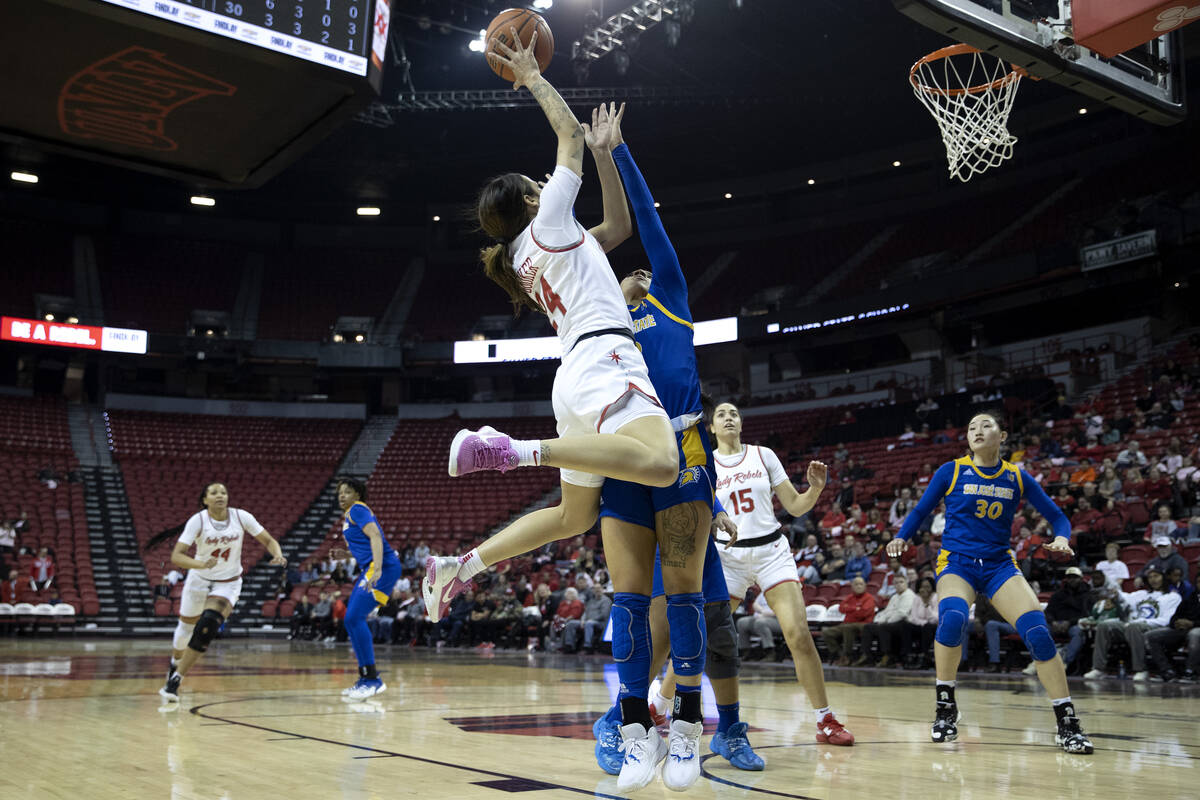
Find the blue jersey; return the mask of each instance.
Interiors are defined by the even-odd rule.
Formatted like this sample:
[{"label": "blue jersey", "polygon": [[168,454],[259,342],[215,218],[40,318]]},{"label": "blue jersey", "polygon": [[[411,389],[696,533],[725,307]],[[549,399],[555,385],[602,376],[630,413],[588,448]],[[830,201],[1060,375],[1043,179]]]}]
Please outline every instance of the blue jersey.
[{"label": "blue jersey", "polygon": [[1010,548],[1012,522],[1022,500],[1027,499],[1050,523],[1056,536],[1070,537],[1070,523],[1037,482],[1023,470],[1006,461],[992,467],[980,467],[969,455],[942,465],[935,473],[917,505],[905,518],[898,534],[899,538],[910,539],[940,501],[945,500],[946,510],[942,547],[945,551],[978,559],[1005,557]]},{"label": "blue jersey", "polygon": [[383,543],[383,562],[388,563],[400,559],[383,535],[382,529],[372,511],[365,503],[356,502],[343,514],[342,532],[348,548],[359,566],[364,569],[373,560],[369,537],[363,532],[366,526],[373,523],[379,528]]},{"label": "blue jersey", "polygon": [[[626,145],[621,144],[613,153],[636,219],[640,238],[650,263],[652,278],[647,297],[630,310],[635,338],[645,360],[658,397],[664,409],[674,422],[690,416],[698,417],[702,411],[700,382],[693,341],[693,323],[688,305],[687,285],[676,253],[655,210],[652,196]],[[687,426],[675,424],[677,432]]]}]

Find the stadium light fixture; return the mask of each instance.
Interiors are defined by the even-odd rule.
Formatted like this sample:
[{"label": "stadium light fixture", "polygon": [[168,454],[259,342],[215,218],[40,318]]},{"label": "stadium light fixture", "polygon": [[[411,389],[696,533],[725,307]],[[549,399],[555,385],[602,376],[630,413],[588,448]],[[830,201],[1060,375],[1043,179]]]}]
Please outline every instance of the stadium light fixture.
[{"label": "stadium light fixture", "polygon": [[895,167],[900,167],[902,162],[898,160],[896,160],[892,162],[892,166]]},{"label": "stadium light fixture", "polygon": [[69,324],[79,324],[79,318],[75,316],[70,316],[65,320]]},{"label": "stadium light fixture", "polygon": [[434,222],[439,222],[442,220],[441,219],[440,215],[433,215],[432,220]]},{"label": "stadium light fixture", "polygon": [[332,336],[332,341],[335,343],[343,343],[344,339],[343,335],[339,333],[334,333]]},{"label": "stadium light fixture", "polygon": [[1086,107],[1082,107],[1078,109],[1078,114],[1081,115],[1085,115],[1088,113],[1088,109]]},{"label": "stadium light fixture", "polygon": [[724,194],[724,198],[727,199],[732,199],[733,197],[732,193],[728,192]]},{"label": "stadium light fixture", "polygon": [[659,208],[661,204],[657,201],[654,202],[654,207],[657,208]]},{"label": "stadium light fixture", "polygon": [[35,174],[22,171],[12,171],[10,174],[10,178],[15,182],[20,182],[24,183],[35,184],[39,182],[39,177]]},{"label": "stadium light fixture", "polygon": [[809,178],[807,182],[808,185],[815,185],[816,181],[813,178]]},{"label": "stadium light fixture", "polygon": [[356,343],[361,343],[365,341],[365,337],[363,333],[359,333],[355,335],[354,339]]},{"label": "stadium light fixture", "polygon": [[356,214],[359,216],[370,216],[372,217],[381,215],[381,209],[377,207],[364,206],[356,208]]},{"label": "stadium light fixture", "polygon": [[55,315],[52,313],[46,313],[43,320],[51,322],[55,321]]},{"label": "stadium light fixture", "polygon": [[211,207],[215,206],[215,199],[208,196],[195,195],[190,197],[190,203],[193,205],[205,207]]}]

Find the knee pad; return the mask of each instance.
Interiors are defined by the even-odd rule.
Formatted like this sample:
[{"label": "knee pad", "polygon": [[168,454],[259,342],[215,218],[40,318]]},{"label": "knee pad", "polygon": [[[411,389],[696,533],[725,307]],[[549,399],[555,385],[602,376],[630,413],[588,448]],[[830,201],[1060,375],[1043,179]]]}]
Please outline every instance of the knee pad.
[{"label": "knee pad", "polygon": [[1048,661],[1056,656],[1057,651],[1044,614],[1041,610],[1027,612],[1019,617],[1014,626],[1035,661]]},{"label": "knee pad", "polygon": [[196,624],[188,647],[202,653],[206,651],[208,646],[216,637],[224,621],[223,617],[218,611],[211,609],[205,609]]},{"label": "knee pad", "polygon": [[939,619],[935,638],[938,643],[948,647],[955,647],[960,646],[965,638],[969,619],[969,606],[964,598],[953,596],[940,599],[938,607]]},{"label": "knee pad", "polygon": [[706,641],[706,630],[703,593],[692,593],[668,595],[667,602],[667,612],[673,663],[677,676],[695,676],[704,672]]},{"label": "knee pad", "polygon": [[615,593],[611,610],[612,626],[612,649],[614,661],[619,663],[629,661],[639,649],[638,644],[642,644],[647,653],[646,658],[649,659],[649,617],[650,597],[632,593]]},{"label": "knee pad", "polygon": [[739,665],[739,653],[732,615],[728,601],[705,604],[705,619],[707,638],[706,671],[710,679],[723,679],[737,677]]},{"label": "knee pad", "polygon": [[173,637],[173,642],[172,646],[174,650],[182,650],[187,647],[195,627],[195,623],[188,623],[180,620],[177,624]]}]

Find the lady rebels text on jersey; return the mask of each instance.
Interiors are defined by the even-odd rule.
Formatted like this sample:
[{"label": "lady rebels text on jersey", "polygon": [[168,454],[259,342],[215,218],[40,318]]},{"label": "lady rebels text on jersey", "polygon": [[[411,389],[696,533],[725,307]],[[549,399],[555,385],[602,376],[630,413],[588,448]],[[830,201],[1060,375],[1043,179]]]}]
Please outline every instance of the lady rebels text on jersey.
[{"label": "lady rebels text on jersey", "polygon": [[513,266],[526,293],[535,300],[548,316],[562,343],[564,355],[569,352],[580,334],[599,330],[617,328],[632,331],[632,321],[618,282],[599,242],[578,223],[572,210],[582,179],[567,167],[558,166],[541,192],[538,215],[512,242]]},{"label": "lady rebels text on jersey", "polygon": [[256,536],[265,530],[252,514],[242,509],[229,508],[227,519],[223,521],[214,521],[207,510],[198,512],[188,520],[178,542],[188,545],[196,544],[195,559],[202,562],[213,556],[219,560],[212,568],[194,570],[190,572],[208,580],[221,581],[237,578],[242,572],[241,555],[243,536],[247,534]]},{"label": "lady rebels text on jersey", "polygon": [[[750,540],[771,534],[781,527],[775,516],[773,503],[774,487],[788,480],[787,474],[775,453],[769,448],[746,444],[741,454],[724,455],[715,452],[716,478],[716,493],[726,511],[737,526],[739,540]],[[718,531],[718,542],[728,542],[728,534]]]}]

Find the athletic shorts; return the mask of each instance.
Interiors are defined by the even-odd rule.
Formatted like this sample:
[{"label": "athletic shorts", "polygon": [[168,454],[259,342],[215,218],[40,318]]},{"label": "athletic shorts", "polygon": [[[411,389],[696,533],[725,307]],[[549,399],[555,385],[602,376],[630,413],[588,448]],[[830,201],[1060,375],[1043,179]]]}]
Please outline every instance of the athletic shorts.
[{"label": "athletic shorts", "polygon": [[758,585],[764,593],[775,586],[788,581],[799,582],[799,574],[786,537],[781,534],[772,542],[752,547],[720,547],[718,551],[729,595],[739,601],[745,597],[750,586]]},{"label": "athletic shorts", "polygon": [[[603,433],[614,433],[627,424],[642,417],[659,416],[665,421],[669,420],[658,399],[641,353],[630,339],[613,334],[584,339],[565,355],[555,377],[552,394],[552,404],[557,424],[557,436]],[[560,475],[563,482],[582,487],[597,488],[605,482],[604,476],[562,468]]]},{"label": "athletic shorts", "polygon": [[207,599],[211,596],[221,597],[227,600],[231,607],[235,606],[240,594],[243,582],[241,577],[231,581],[213,581],[200,576],[194,571],[189,571],[185,580],[180,605],[180,617],[187,617],[198,616],[203,612]]},{"label": "athletic shorts", "polygon": [[[705,603],[729,603],[730,597],[714,537],[709,536],[706,550],[702,581],[702,591]],[[665,594],[662,576],[660,554],[656,551],[655,563],[652,592],[652,599]]]},{"label": "athletic shorts", "polygon": [[[392,590],[402,575],[402,565],[398,558],[394,560],[385,558],[380,576],[376,582],[373,590],[375,599],[378,604],[386,604],[390,598]],[[368,585],[365,577],[361,577],[356,581],[353,591],[355,593],[368,591]],[[366,566],[366,574],[373,574],[374,562],[369,562]]]},{"label": "athletic shorts", "polygon": [[677,481],[669,487],[648,487],[641,484],[613,479],[606,479],[602,491],[600,517],[612,517],[653,530],[655,526],[655,513],[687,502],[700,501],[705,503],[711,517],[715,485],[711,455],[707,436],[698,424],[676,433],[680,472]]},{"label": "athletic shorts", "polygon": [[1015,559],[1015,555],[1011,549],[1003,556],[979,559],[941,549],[936,562],[935,574],[939,580],[944,575],[955,575],[966,581],[976,592],[981,593],[990,598],[1013,576],[1023,577]]}]

